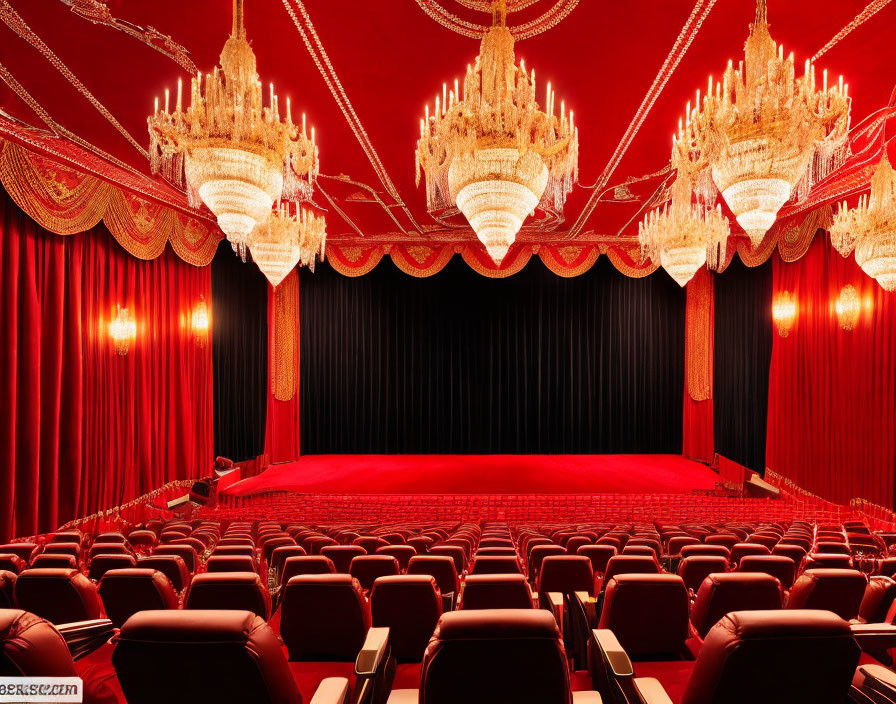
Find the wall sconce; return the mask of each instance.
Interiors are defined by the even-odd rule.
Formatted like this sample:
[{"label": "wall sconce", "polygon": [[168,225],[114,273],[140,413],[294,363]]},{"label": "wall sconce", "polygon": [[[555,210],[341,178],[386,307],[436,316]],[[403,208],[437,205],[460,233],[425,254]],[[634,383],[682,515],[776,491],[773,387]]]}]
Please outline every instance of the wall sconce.
[{"label": "wall sconce", "polygon": [[116,316],[109,322],[109,334],[113,341],[116,353],[121,356],[128,355],[131,342],[136,339],[136,322],[131,316],[128,309],[117,305],[117,309]]},{"label": "wall sconce", "polygon": [[844,330],[848,331],[852,331],[856,325],[860,316],[862,304],[856,289],[851,285],[847,283],[841,290],[835,304],[835,308],[838,318],[840,327]]},{"label": "wall sconce", "polygon": [[797,313],[797,303],[789,291],[783,291],[774,299],[772,313],[780,337],[787,337],[792,329]]},{"label": "wall sconce", "polygon": [[194,341],[197,345],[202,346],[206,341],[209,328],[209,323],[208,308],[203,295],[200,295],[199,301],[192,311],[191,320],[191,325]]}]

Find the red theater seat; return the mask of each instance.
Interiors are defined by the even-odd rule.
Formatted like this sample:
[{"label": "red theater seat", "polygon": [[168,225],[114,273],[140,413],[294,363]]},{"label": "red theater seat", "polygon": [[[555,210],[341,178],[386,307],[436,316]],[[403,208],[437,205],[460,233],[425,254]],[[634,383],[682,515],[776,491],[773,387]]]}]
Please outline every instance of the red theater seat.
[{"label": "red theater seat", "polygon": [[424,555],[428,553],[429,548],[433,545],[435,541],[432,537],[422,536],[413,536],[407,539],[407,544],[415,549],[417,555]]},{"label": "red theater seat", "polygon": [[858,620],[863,623],[881,623],[890,622],[896,617],[896,613],[889,616],[891,608],[896,598],[896,581],[889,577],[881,576],[874,576],[869,579],[859,610]]},{"label": "red theater seat", "polygon": [[786,609],[820,609],[832,611],[842,618],[849,620],[857,617],[867,584],[867,579],[864,574],[856,570],[842,569],[815,569],[804,571],[792,586]]},{"label": "red theater seat", "polygon": [[415,549],[409,545],[401,544],[394,544],[378,548],[376,554],[388,555],[394,557],[398,560],[400,572],[406,571],[410,559],[416,555]]},{"label": "red theater seat", "polygon": [[81,556],[82,550],[80,543],[63,543],[52,543],[45,546],[42,554],[51,555],[71,555],[77,560],[79,560]]},{"label": "red theater seat", "polygon": [[191,574],[195,573],[198,563],[198,559],[196,551],[192,546],[186,545],[179,545],[169,544],[158,546],[153,553],[154,556],[169,555],[177,555],[183,560],[187,569]]},{"label": "red theater seat", "polygon": [[817,542],[813,552],[817,554],[829,554],[850,555],[850,548],[843,542]]},{"label": "red theater seat", "polygon": [[156,570],[137,568],[110,570],[104,574],[99,586],[99,593],[107,616],[116,628],[120,628],[129,617],[138,611],[158,609],[178,609],[178,597],[169,579],[162,573]]},{"label": "red theater seat", "polygon": [[599,595],[604,585],[608,583],[612,578],[620,574],[657,574],[661,572],[658,562],[652,557],[636,555],[617,555],[609,560],[605,574],[595,574],[594,595]]},{"label": "red theater seat", "polygon": [[108,570],[132,568],[136,566],[136,560],[133,555],[124,555],[114,554],[110,555],[102,554],[97,554],[91,562],[88,575],[91,580],[98,582]]},{"label": "red theater seat", "polygon": [[192,610],[201,610],[218,609],[251,611],[266,620],[270,617],[271,604],[270,595],[257,574],[245,572],[232,572],[228,573],[204,573],[195,576],[188,587],[184,600],[184,608]]},{"label": "red theater seat", "polygon": [[379,537],[373,536],[360,536],[352,541],[352,545],[357,545],[365,549],[366,553],[370,555],[374,554],[378,548],[389,545],[387,541]]},{"label": "red theater seat", "polygon": [[126,544],[128,541],[122,533],[118,532],[107,532],[97,535],[93,542],[94,545],[99,544]]},{"label": "red theater seat", "polygon": [[789,557],[794,563],[798,571],[808,552],[799,545],[781,542],[776,545],[772,551],[772,556],[780,556]]},{"label": "red theater seat", "polygon": [[[211,553],[211,557],[218,556],[226,556],[241,555],[255,558],[257,553],[253,545],[219,545],[214,548]],[[305,554],[304,549],[298,548],[302,550],[301,554]],[[291,546],[295,548],[299,546]]]},{"label": "red theater seat", "polygon": [[257,572],[257,564],[254,557],[246,555],[213,555],[206,561],[206,572],[210,573],[231,572]]},{"label": "red theater seat", "polygon": [[285,562],[283,568],[280,578],[280,584],[285,585],[292,577],[309,574],[329,574],[337,572],[335,566],[329,558],[321,555],[309,556],[300,556],[288,557]]},{"label": "red theater seat", "polygon": [[688,637],[688,593],[680,576],[666,574],[620,574],[607,584],[598,628],[611,630],[629,655],[635,659],[681,659],[685,653],[685,642]]},{"label": "red theater seat", "polygon": [[738,536],[730,534],[712,534],[705,536],[704,543],[708,545],[720,545],[732,550],[735,545],[742,541]]},{"label": "red theater seat", "polygon": [[725,558],[726,562],[730,559],[730,549],[722,545],[714,545],[699,544],[695,545],[687,545],[682,547],[680,551],[680,557],[683,559],[694,556],[717,556]]},{"label": "red theater seat", "polygon": [[[521,573],[520,565],[516,557],[508,556],[487,556],[479,557],[477,556],[474,560],[470,574],[506,574]],[[561,554],[566,554],[561,547]]]},{"label": "red theater seat", "polygon": [[419,555],[411,558],[407,571],[407,575],[429,575],[433,577],[443,596],[450,595],[458,595],[460,584],[454,561],[448,556]]},{"label": "red theater seat", "polygon": [[70,543],[81,544],[85,537],[78,531],[60,531],[62,532],[57,532],[50,535],[47,540],[47,544],[64,543]]},{"label": "red theater seat", "polygon": [[594,574],[590,559],[584,556],[564,555],[546,556],[542,561],[539,575],[536,581],[536,591],[541,595],[551,592],[558,592],[568,596],[577,591],[592,594],[594,586]]},{"label": "red theater seat", "polygon": [[158,538],[154,532],[150,530],[143,529],[132,531],[128,536],[128,541],[134,549],[144,552],[149,551],[158,544]]},{"label": "red theater seat", "polygon": [[465,610],[496,609],[521,609],[533,607],[532,595],[528,583],[522,574],[499,574],[497,575],[471,575],[466,578],[463,584],[459,608]]},{"label": "red theater seat", "polygon": [[552,555],[565,555],[566,551],[562,546],[554,544],[540,544],[532,547],[529,553],[527,563],[528,575],[530,582],[534,583],[540,571],[541,563],[545,557]]},{"label": "red theater seat", "polygon": [[782,608],[782,595],[781,586],[777,579],[770,575],[759,573],[734,573],[708,575],[698,590],[696,599],[691,609],[690,617],[692,634],[702,639],[725,614],[734,611],[763,610],[776,610]]},{"label": "red theater seat", "polygon": [[74,569],[78,569],[79,566],[77,560],[73,555],[67,554],[60,554],[42,553],[33,557],[29,566],[31,569],[57,569],[61,568]]},{"label": "red theater seat", "polygon": [[449,556],[454,562],[458,574],[462,574],[466,565],[466,557],[462,548],[458,546],[441,544],[433,546],[430,550],[428,554],[434,556]]},{"label": "red theater seat", "polygon": [[365,591],[372,589],[375,580],[380,577],[398,575],[400,571],[397,559],[388,555],[363,555],[352,558],[349,571],[352,577],[356,578]]},{"label": "red theater seat", "polygon": [[358,545],[328,545],[323,547],[320,554],[332,560],[337,573],[341,573],[348,574],[352,559],[362,555],[366,555],[364,548]]},{"label": "red theater seat", "polygon": [[289,557],[306,556],[308,552],[301,546],[295,544],[290,546],[280,546],[274,549],[268,564],[269,568],[274,570],[279,579],[282,574],[285,562]]},{"label": "red theater seat", "polygon": [[172,585],[177,592],[182,592],[185,587],[189,585],[191,576],[182,558],[176,555],[151,555],[153,556],[142,557],[138,559],[137,564],[138,568],[157,570],[161,572],[171,581]]},{"label": "red theater seat", "polygon": [[[303,547],[305,547],[309,555],[315,555],[322,554],[322,551],[325,547],[338,545],[337,541],[332,538],[325,536],[315,536],[307,538],[303,541]],[[281,544],[290,544],[285,542]]]},{"label": "red theater seat", "polygon": [[[274,633],[260,617],[248,611],[143,611],[131,617],[122,629],[112,660],[129,704],[157,704],[162,701],[174,704],[194,704],[198,702],[233,703],[297,704],[303,701],[296,683]],[[319,694],[324,695],[333,684],[338,693],[314,699],[314,704],[348,704],[348,682],[343,679],[338,682],[323,682]]]},{"label": "red theater seat", "polygon": [[14,595],[17,606],[56,624],[70,623],[100,618],[102,610],[96,587],[88,578],[76,570],[64,568],[62,569],[29,569],[22,572],[16,580]]},{"label": "red theater seat", "polygon": [[9,543],[0,545],[0,554],[13,554],[19,557],[26,563],[31,559],[32,555],[38,548],[37,544],[32,542],[23,542],[19,543]]},{"label": "red theater seat", "polygon": [[601,574],[605,571],[609,560],[617,555],[617,549],[611,545],[590,544],[581,546],[577,550],[577,555],[586,557],[592,562],[592,569],[595,574]]},{"label": "red theater seat", "polygon": [[434,578],[428,575],[401,575],[380,577],[375,580],[370,595],[370,604],[373,627],[389,627],[392,652],[399,662],[419,662],[442,613],[442,598]]},{"label": "red theater seat", "polygon": [[851,569],[853,566],[851,557],[849,555],[812,553],[807,556],[803,566],[803,571],[819,569]]},{"label": "red theater seat", "polygon": [[739,572],[758,572],[768,574],[777,578],[785,591],[790,589],[796,577],[796,566],[791,558],[781,555],[751,555],[742,558],[737,568]]},{"label": "red theater seat", "polygon": [[15,607],[14,591],[17,575],[10,571],[0,570],[0,609],[10,609]]},{"label": "red theater seat", "polygon": [[742,542],[732,546],[729,560],[732,566],[737,566],[742,558],[749,555],[770,555],[771,551],[769,547],[756,543],[746,543]]},{"label": "red theater seat", "polygon": [[[442,615],[423,660],[419,704],[493,704],[497,702],[512,702],[516,704],[569,704],[573,698],[570,688],[570,677],[564,649],[556,623],[550,613],[542,610],[487,610],[454,612]],[[394,689],[390,702],[418,701],[415,693]]]},{"label": "red theater seat", "polygon": [[728,560],[724,557],[713,555],[694,555],[683,558],[680,562],[678,568],[678,573],[690,593],[696,594],[703,582],[710,574],[728,572]]}]

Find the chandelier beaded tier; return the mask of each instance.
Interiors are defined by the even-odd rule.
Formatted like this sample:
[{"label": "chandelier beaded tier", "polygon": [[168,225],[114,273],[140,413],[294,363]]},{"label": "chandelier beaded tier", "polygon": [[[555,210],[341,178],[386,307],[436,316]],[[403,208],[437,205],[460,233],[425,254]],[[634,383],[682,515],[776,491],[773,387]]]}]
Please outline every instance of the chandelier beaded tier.
[{"label": "chandelier beaded tier", "polygon": [[719,84],[711,79],[701,106],[699,91],[694,109],[689,108],[685,126],[679,132],[694,143],[710,172],[712,181],[754,245],[758,245],[774,222],[780,209],[791,197],[797,184],[805,177],[810,184],[837,164],[844,150],[849,123],[848,88],[840,77],[839,83],[828,85],[826,70],[821,85],[817,87],[814,66],[807,59],[802,77],[795,77],[793,53],[785,57],[782,45],[777,45],[769,34],[765,0],[757,0],[756,16],[745,46],[745,57],[736,68],[730,61]]},{"label": "chandelier beaded tier", "polygon": [[856,261],[865,273],[874,279],[887,291],[896,290],[896,174],[885,153],[871,177],[870,194],[861,196],[856,208],[849,209],[844,201],[840,206],[831,227],[831,240],[834,247],[846,258],[854,249]]},{"label": "chandelier beaded tier", "polygon": [[324,260],[326,240],[325,222],[323,218],[300,206],[291,213],[288,205],[281,203],[265,222],[258,224],[252,234],[249,246],[253,260],[275,289],[297,264],[308,266],[312,272],[317,259]]},{"label": "chandelier beaded tier", "polygon": [[724,253],[729,233],[728,219],[721,213],[721,205],[714,209],[700,203],[692,203],[692,185],[686,169],[679,166],[678,174],[671,188],[671,201],[647,214],[640,224],[638,235],[642,253],[664,268],[681,287],[685,286],[701,267],[708,262],[713,269],[718,266],[720,255]]},{"label": "chandelier beaded tier", "polygon": [[527,73],[523,63],[516,65],[513,36],[506,25],[506,8],[503,0],[493,4],[493,25],[484,36],[474,65],[468,67],[461,94],[457,80],[452,91],[445,83],[431,115],[427,106],[416,151],[416,173],[418,186],[421,174],[425,175],[427,202],[429,212],[444,211],[456,207],[466,218],[494,261],[500,263],[526,219],[540,205],[560,212],[577,176],[578,160],[578,132],[571,109],[568,115],[562,102],[556,115],[554,93],[547,83],[545,111],[539,110],[535,96],[535,72]]},{"label": "chandelier beaded tier", "polygon": [[191,80],[190,108],[183,109],[182,86],[179,80],[174,112],[169,112],[169,92],[165,93],[164,109],[160,111],[157,99],[155,112],[149,119],[151,169],[187,190],[191,205],[207,204],[235,250],[245,259],[246,248],[252,231],[269,217],[274,202],[282,198],[293,201],[309,198],[320,167],[313,127],[309,138],[303,115],[301,129],[293,123],[288,99],[285,118],[281,118],[279,103],[271,83],[268,106],[264,107],[262,85],[256,70],[256,61],[243,24],[243,0],[234,0],[232,32],[220,55],[220,65],[203,79],[201,72]]}]

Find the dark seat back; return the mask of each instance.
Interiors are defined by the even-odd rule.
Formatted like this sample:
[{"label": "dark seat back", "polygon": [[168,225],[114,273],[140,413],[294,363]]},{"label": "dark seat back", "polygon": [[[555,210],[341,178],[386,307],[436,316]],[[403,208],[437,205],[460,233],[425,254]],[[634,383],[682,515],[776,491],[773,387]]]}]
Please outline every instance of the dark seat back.
[{"label": "dark seat back", "polygon": [[726,614],[733,611],[764,610],[774,610],[782,608],[782,595],[781,586],[777,579],[770,575],[759,573],[715,573],[708,576],[701,585],[691,611],[691,624],[697,636],[703,638],[718,621]]},{"label": "dark seat back", "polygon": [[528,584],[524,576],[520,574],[509,574],[505,575],[469,575],[464,582],[460,609],[465,610],[494,609],[519,609],[532,608],[532,599]]},{"label": "dark seat back", "polygon": [[841,569],[815,569],[804,571],[793,585],[787,605],[787,609],[821,609],[830,611],[847,620],[857,618],[867,583],[865,575],[857,570]]},{"label": "dark seat back", "polygon": [[16,603],[22,608],[55,624],[61,624],[100,618],[102,610],[96,587],[86,576],[74,569],[63,568],[59,569],[29,569],[22,572],[17,578],[14,592]]},{"label": "dark seat back", "polygon": [[434,578],[428,575],[401,575],[380,577],[375,580],[370,596],[372,624],[376,627],[389,627],[389,639],[394,656],[400,661],[419,662],[422,658],[427,644],[442,613],[442,599]]},{"label": "dark seat back", "polygon": [[223,609],[230,610],[251,611],[266,620],[270,617],[271,603],[269,594],[258,574],[246,572],[226,572],[222,573],[204,573],[195,576],[187,589],[184,605],[184,609],[195,610]]},{"label": "dark seat back", "polygon": [[120,628],[130,616],[139,611],[161,609],[178,609],[177,594],[169,579],[159,571],[141,568],[109,570],[103,576],[99,586],[99,593],[107,616],[116,628]]}]

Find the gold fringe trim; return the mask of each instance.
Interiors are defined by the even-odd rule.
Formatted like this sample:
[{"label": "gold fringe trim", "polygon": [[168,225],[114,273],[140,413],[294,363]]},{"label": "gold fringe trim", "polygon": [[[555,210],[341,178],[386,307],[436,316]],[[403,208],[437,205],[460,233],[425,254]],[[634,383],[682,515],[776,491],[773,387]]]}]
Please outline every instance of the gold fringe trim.
[{"label": "gold fringe trim", "polygon": [[296,394],[296,361],[297,347],[296,333],[298,312],[297,308],[298,290],[299,286],[297,269],[293,269],[275,290],[273,303],[274,325],[272,340],[273,348],[270,355],[271,363],[271,387],[275,399],[279,401],[290,401]]},{"label": "gold fringe trim", "polygon": [[686,287],[686,332],[685,349],[686,381],[688,394],[695,401],[703,401],[711,399],[713,394],[714,334],[714,282],[712,276],[705,267],[701,267]]}]

